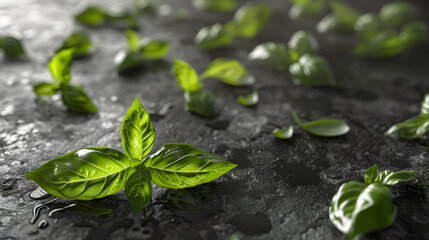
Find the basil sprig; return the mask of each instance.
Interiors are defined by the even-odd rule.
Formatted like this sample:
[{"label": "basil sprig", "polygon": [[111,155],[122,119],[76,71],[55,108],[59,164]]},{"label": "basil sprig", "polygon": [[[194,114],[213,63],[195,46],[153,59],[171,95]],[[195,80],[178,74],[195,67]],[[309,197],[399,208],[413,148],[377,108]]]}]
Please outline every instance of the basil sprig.
[{"label": "basil sprig", "polygon": [[138,28],[139,24],[137,18],[131,13],[125,11],[116,13],[108,11],[100,7],[96,6],[89,6],[75,16],[75,20],[79,23],[86,26],[91,27],[111,26],[115,27],[126,28]]},{"label": "basil sprig", "polygon": [[0,36],[0,50],[2,50],[6,58],[12,60],[21,59],[25,59],[27,56],[25,52],[22,44],[20,40],[14,37],[8,36]]},{"label": "basil sprig", "polygon": [[25,175],[35,182],[43,189],[50,194],[67,199],[89,200],[114,194],[124,189],[132,209],[137,212],[143,209],[150,201],[152,197],[152,182],[162,187],[175,189],[191,187],[213,181],[237,166],[215,155],[208,153],[186,144],[166,144],[157,152],[147,157],[153,145],[155,138],[155,132],[148,113],[136,97],[134,101],[124,118],[121,130],[122,142],[125,154],[117,150],[104,147],[83,148],[69,153],[49,161],[38,168]]},{"label": "basil sprig", "polygon": [[84,57],[89,55],[93,53],[95,49],[90,37],[86,32],[80,31],[75,31],[63,41],[62,45],[58,48],[56,52],[58,52],[65,49],[69,49],[74,48],[74,55],[72,55],[76,58]]},{"label": "basil sprig", "polygon": [[93,113],[98,112],[98,108],[93,104],[91,100],[83,90],[79,86],[70,84],[71,79],[70,72],[73,60],[74,48],[69,49],[61,50],[53,57],[48,66],[52,76],[57,82],[53,83],[43,82],[35,85],[34,88],[35,93],[40,96],[51,96],[61,92],[63,102],[67,107],[71,111],[79,113]]}]

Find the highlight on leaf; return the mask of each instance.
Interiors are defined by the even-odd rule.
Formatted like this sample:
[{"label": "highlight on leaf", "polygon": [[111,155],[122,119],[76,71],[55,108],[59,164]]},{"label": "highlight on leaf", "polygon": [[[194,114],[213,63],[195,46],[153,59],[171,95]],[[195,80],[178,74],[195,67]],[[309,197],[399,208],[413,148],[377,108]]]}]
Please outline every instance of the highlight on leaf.
[{"label": "highlight on leaf", "polygon": [[290,65],[289,69],[293,82],[297,85],[324,86],[322,85],[334,85],[335,83],[334,73],[329,66],[328,62],[323,58],[319,56],[310,54],[306,54],[299,58],[299,61]]},{"label": "highlight on leaf", "polygon": [[257,104],[259,100],[259,94],[257,90],[256,90],[251,93],[247,95],[241,96],[240,95],[237,99],[238,102],[244,106],[253,106]]},{"label": "highlight on leaf", "polygon": [[347,134],[349,132],[350,128],[347,123],[342,120],[338,119],[321,119],[309,122],[302,123],[298,116],[294,111],[293,116],[295,120],[301,128],[310,133],[317,136],[324,137],[335,137]]},{"label": "highlight on leaf", "polygon": [[277,128],[273,130],[273,134],[279,139],[288,139],[292,138],[294,130],[292,125],[291,125],[286,128],[281,129]]},{"label": "highlight on leaf", "polygon": [[227,84],[235,86],[248,86],[254,84],[255,80],[253,76],[239,61],[232,59],[220,58],[216,58],[218,59],[213,60],[203,73],[202,73],[200,77],[202,81],[207,78],[215,78]]}]

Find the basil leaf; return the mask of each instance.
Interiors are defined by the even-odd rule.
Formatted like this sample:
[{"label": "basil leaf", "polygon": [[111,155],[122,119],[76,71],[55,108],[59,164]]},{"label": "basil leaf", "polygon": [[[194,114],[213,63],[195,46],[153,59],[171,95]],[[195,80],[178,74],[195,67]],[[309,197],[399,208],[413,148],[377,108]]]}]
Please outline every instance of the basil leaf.
[{"label": "basil leaf", "polygon": [[136,32],[130,29],[126,29],[125,32],[127,36],[128,40],[128,45],[131,52],[135,52],[139,50],[140,45],[140,41],[139,37]]},{"label": "basil leaf", "polygon": [[301,55],[302,56],[308,53],[313,54],[311,53],[316,53],[318,49],[318,43],[317,41],[311,33],[304,31],[298,31],[293,34],[288,43],[288,48],[293,50],[299,55],[298,58],[293,59],[295,63]]},{"label": "basil leaf", "polygon": [[255,36],[265,24],[271,15],[271,11],[270,7],[265,4],[247,3],[247,4],[239,8],[236,12],[233,19],[234,31],[234,35],[245,38],[251,38]]},{"label": "basil leaf", "polygon": [[147,169],[143,166],[137,166],[132,174],[127,179],[125,187],[125,191],[128,201],[132,208],[134,212],[138,212],[146,207],[152,198],[152,189],[151,178],[150,174]]},{"label": "basil leaf", "polygon": [[138,22],[136,18],[132,13],[126,12],[120,12],[116,13],[110,13],[106,14],[105,18],[108,24],[115,27],[120,28],[138,28]]},{"label": "basil leaf", "polygon": [[424,42],[428,40],[428,27],[426,23],[421,21],[413,21],[403,26],[402,30],[399,37],[401,38],[404,43],[410,45],[421,42]]},{"label": "basil leaf", "polygon": [[277,128],[273,130],[273,133],[277,138],[282,139],[289,139],[293,136],[293,132],[294,130],[292,125],[289,126],[289,127],[282,129]]},{"label": "basil leaf", "polygon": [[252,106],[257,104],[259,100],[259,95],[257,90],[256,90],[251,93],[247,95],[243,96],[240,96],[237,98],[238,102],[245,106]]},{"label": "basil leaf", "polygon": [[335,84],[334,75],[327,62],[325,59],[316,55],[306,54],[301,57],[297,63],[293,63],[289,68],[290,73],[292,77],[293,82],[297,85],[312,85],[316,86],[325,85],[331,85]]},{"label": "basil leaf", "polygon": [[170,46],[168,42],[156,40],[147,39],[143,39],[140,45],[140,53],[143,59],[150,60],[156,60],[164,58],[169,52],[170,50]]},{"label": "basil leaf", "polygon": [[236,9],[238,5],[236,0],[192,0],[192,2],[195,8],[199,10],[210,10],[222,12],[228,12],[232,11]]},{"label": "basil leaf", "polygon": [[90,54],[94,51],[94,47],[89,36],[89,35],[84,32],[80,31],[76,31],[78,32],[73,32],[70,36],[65,39],[60,48],[56,51],[57,53],[65,49],[74,49],[74,56],[77,57],[82,57],[86,56]]},{"label": "basil leaf", "polygon": [[374,164],[374,165],[367,169],[364,174],[364,179],[365,183],[370,184],[378,181],[377,180],[377,179],[379,171],[377,164]]},{"label": "basil leaf", "polygon": [[93,104],[91,100],[86,94],[79,86],[73,85],[64,85],[62,88],[62,99],[64,103],[68,108],[70,110],[74,112],[81,113],[93,113],[98,112],[98,108]]},{"label": "basil leaf", "polygon": [[388,135],[397,134],[399,137],[404,138],[410,140],[415,139],[429,131],[429,115],[423,115],[421,116],[417,116],[409,119],[403,122],[398,123],[392,126],[385,134]]},{"label": "basil leaf", "polygon": [[292,1],[295,2],[291,9],[289,11],[289,17],[292,19],[296,19],[304,17],[316,17],[320,15],[325,10],[326,6],[326,1],[324,0],[305,0],[301,1]]},{"label": "basil leaf", "polygon": [[61,89],[61,84],[55,83],[39,83],[34,86],[34,90],[37,95],[44,96],[50,96],[54,95],[60,91]]},{"label": "basil leaf", "polygon": [[342,120],[336,119],[322,119],[304,123],[301,122],[296,113],[293,113],[294,118],[295,120],[301,128],[310,133],[317,136],[324,137],[334,137],[344,135],[349,132],[350,128],[347,124],[347,123]]},{"label": "basil leaf", "polygon": [[146,111],[143,106],[140,102],[137,97],[136,97],[133,103],[127,112],[123,119],[121,130],[122,145],[125,153],[131,160],[133,165],[137,165],[141,163],[143,159],[151,150],[153,146],[155,139],[156,132],[155,131],[149,115]]},{"label": "basil leaf", "polygon": [[416,18],[419,14],[419,10],[413,5],[407,2],[403,1],[396,1],[398,2],[393,2],[385,5],[381,8],[380,13],[380,17],[382,21],[386,23],[395,27],[398,27]]},{"label": "basil leaf", "polygon": [[89,6],[84,10],[80,13],[75,16],[75,20],[81,24],[86,25],[92,27],[100,26],[104,24],[105,22],[105,18],[107,14],[104,9],[94,6]]},{"label": "basil leaf", "polygon": [[186,92],[184,93],[185,105],[186,110],[208,118],[211,116],[214,108],[214,98],[212,94],[210,92],[203,89],[200,89],[200,90],[192,92]]},{"label": "basil leaf", "polygon": [[367,13],[359,16],[356,20],[353,26],[355,31],[361,36],[365,38],[371,38],[375,36],[384,28],[383,24],[380,19],[379,15],[376,13]]},{"label": "basil leaf", "polygon": [[421,107],[420,116],[429,115],[429,94],[426,94],[424,97],[424,99],[421,104]]},{"label": "basil leaf", "polygon": [[208,78],[215,78],[227,84],[235,86],[246,86],[251,85],[255,83],[255,79],[239,61],[230,59],[223,58],[219,58],[212,61],[203,74],[200,75],[201,80]]},{"label": "basil leaf", "polygon": [[374,57],[378,58],[389,57],[395,56],[401,53],[405,50],[407,45],[401,39],[396,32],[392,31],[384,31],[379,33],[372,38],[367,39],[360,43],[354,50],[354,54],[360,56]]},{"label": "basil leaf", "polygon": [[118,52],[114,59],[114,64],[115,62],[117,73],[122,74],[137,68],[141,67],[144,62],[144,60],[142,56],[139,52],[135,52],[127,51],[123,50],[123,51]]},{"label": "basil leaf", "polygon": [[156,153],[150,156],[144,163],[151,175],[154,183],[162,187],[167,188],[177,189],[193,187],[197,185],[210,182],[221,176],[237,166],[215,155],[208,153],[186,144],[166,144]]},{"label": "basil leaf", "polygon": [[273,67],[277,70],[284,70],[288,69],[289,65],[290,65],[294,58],[300,58],[294,51],[290,51],[286,48],[284,44],[271,42],[267,42],[257,46],[249,53],[248,58],[251,60],[262,60],[267,64]]},{"label": "basil leaf", "polygon": [[49,68],[52,75],[55,79],[62,83],[66,83],[70,81],[71,79],[70,74],[70,70],[72,65],[73,59],[73,55],[75,50],[76,49],[72,48],[71,49],[67,49],[59,51],[55,55],[49,63]]},{"label": "basil leaf", "polygon": [[20,40],[16,38],[8,36],[4,36],[6,37],[0,37],[0,48],[3,52],[6,57],[10,59],[26,58],[26,54]]},{"label": "basil leaf", "polygon": [[377,182],[379,182],[385,185],[395,185],[400,182],[412,181],[413,180],[420,180],[424,181],[427,185],[427,182],[423,180],[417,172],[413,171],[401,171],[393,172],[389,170],[385,170],[378,173]]},{"label": "basil leaf", "polygon": [[116,193],[124,188],[127,178],[132,166],[130,160],[122,153],[113,149],[102,147],[96,147],[92,148],[85,148],[74,151],[49,161],[38,168],[24,175],[39,185],[42,189],[51,194],[59,197],[67,199],[90,200],[96,198],[102,198]]},{"label": "basil leaf", "polygon": [[389,188],[379,183],[373,183],[369,185],[358,182],[352,181],[342,185],[332,199],[329,213],[330,219],[337,229],[347,235],[349,240],[359,239],[359,235],[378,229],[387,227],[393,224],[396,215],[395,208],[392,202],[392,195]]},{"label": "basil leaf", "polygon": [[322,19],[317,26],[317,30],[322,33],[329,32],[348,32],[353,31],[353,26],[355,22],[359,15],[359,12],[355,9],[347,4],[343,2],[337,1],[331,1],[330,6],[332,10],[332,14],[329,14]]},{"label": "basil leaf", "polygon": [[211,49],[219,47],[224,46],[230,45],[233,41],[234,37],[229,29],[232,25],[222,26],[221,24],[217,23],[215,25],[209,26],[204,27],[201,29],[199,31],[196,35],[194,41],[195,45],[200,48],[207,49]]},{"label": "basil leaf", "polygon": [[177,59],[176,59],[174,63],[174,70],[177,81],[184,91],[189,92],[193,92],[197,91],[201,89],[203,85],[200,83],[199,78],[195,70],[187,63],[181,60]]}]

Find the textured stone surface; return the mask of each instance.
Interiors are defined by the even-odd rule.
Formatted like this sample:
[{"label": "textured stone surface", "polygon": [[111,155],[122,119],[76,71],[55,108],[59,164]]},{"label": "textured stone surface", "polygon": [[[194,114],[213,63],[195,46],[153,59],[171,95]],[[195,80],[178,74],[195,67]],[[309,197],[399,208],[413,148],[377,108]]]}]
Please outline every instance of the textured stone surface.
[{"label": "textured stone surface", "polygon": [[[191,42],[200,27],[217,22],[226,22],[232,14],[196,12],[186,0],[161,0],[164,10],[172,9],[172,14],[155,18],[149,16],[141,17],[140,36],[164,38],[172,43],[172,50],[165,63],[149,67],[141,73],[128,77],[120,77],[115,72],[112,60],[115,54],[127,46],[123,31],[107,28],[91,29],[91,35],[97,45],[97,52],[89,58],[76,61],[72,71],[73,82],[82,85],[101,110],[98,114],[90,116],[76,115],[66,110],[57,96],[51,99],[37,98],[32,90],[32,84],[51,79],[46,64],[58,44],[74,29],[81,28],[71,20],[73,15],[82,6],[78,0],[1,0],[0,5],[0,34],[20,33],[32,60],[25,62],[8,62],[1,58],[0,77],[0,239],[224,239],[232,236],[236,239],[346,239],[329,221],[328,210],[331,198],[341,184],[352,179],[362,181],[363,170],[376,163],[383,169],[415,169],[429,180],[429,155],[424,147],[428,145],[427,137],[414,141],[406,141],[384,136],[383,132],[394,123],[401,121],[418,113],[421,99],[429,90],[429,49],[427,44],[390,60],[366,60],[353,57],[350,53],[357,41],[356,37],[331,34],[315,34],[321,46],[320,53],[329,60],[341,87],[335,88],[311,88],[294,86],[286,73],[274,72],[262,64],[246,60],[247,53],[258,43],[269,41],[286,42],[295,30],[305,29],[314,32],[315,20],[291,21],[286,13],[291,5],[285,0],[264,1],[274,7],[275,12],[268,25],[258,37],[250,41],[237,40],[232,47],[208,52],[196,49]],[[98,200],[87,202],[57,200],[48,205],[53,210],[75,203],[75,207],[55,212],[49,217],[45,208],[35,224],[30,224],[33,206],[49,200],[31,200],[28,195],[38,187],[23,175],[48,160],[79,148],[93,146],[105,146],[121,149],[120,128],[122,118],[135,96],[139,97],[147,110],[155,114],[165,106],[165,116],[153,115],[154,125],[158,133],[154,151],[165,143],[176,142],[187,143],[219,155],[240,166],[214,183],[206,184],[193,189],[174,191],[155,187],[153,201],[145,210],[137,214],[132,213],[123,192]],[[261,102],[254,108],[243,107],[235,100],[238,95],[250,92],[252,88],[234,88],[213,80],[208,80],[205,87],[217,97],[217,115],[212,119],[204,119],[184,111],[182,92],[176,83],[171,70],[173,58],[185,59],[200,72],[214,57],[231,57],[241,60],[256,77]],[[428,191],[421,184],[405,185],[392,188],[398,212],[397,220],[392,227],[367,235],[364,239],[429,239],[429,218]],[[351,126],[350,133],[342,137],[328,139],[312,136],[296,128],[296,135],[288,141],[277,140],[271,133],[274,128],[293,123],[292,111],[297,112],[304,121],[325,117],[344,118]],[[364,11],[375,11],[388,1],[349,1]],[[93,1],[117,10],[129,6],[132,1],[99,1]],[[180,7],[187,8],[189,17],[178,21],[174,11]],[[429,5],[426,0],[413,1],[423,12],[427,12]],[[44,219],[49,225],[41,230],[37,227]]]}]

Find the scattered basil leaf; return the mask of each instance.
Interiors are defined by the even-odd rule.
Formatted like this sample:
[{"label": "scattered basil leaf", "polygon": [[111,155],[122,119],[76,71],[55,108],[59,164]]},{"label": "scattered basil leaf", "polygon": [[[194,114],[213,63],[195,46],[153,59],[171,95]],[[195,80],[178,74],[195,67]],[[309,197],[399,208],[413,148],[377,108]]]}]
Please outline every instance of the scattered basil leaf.
[{"label": "scattered basil leaf", "polygon": [[217,23],[215,25],[203,27],[202,30],[201,28],[195,37],[194,42],[197,47],[205,49],[211,49],[224,46],[230,45],[233,41],[234,37],[228,29],[232,25],[222,26],[221,24]]},{"label": "scattered basil leaf", "polygon": [[306,54],[301,57],[297,63],[293,63],[289,68],[290,73],[292,77],[293,82],[297,85],[311,85],[315,86],[326,85],[331,85],[335,84],[334,75],[327,62],[325,59],[316,55]]},{"label": "scattered basil leaf", "polygon": [[70,110],[74,112],[81,113],[93,113],[98,112],[98,108],[93,104],[91,100],[87,95],[79,86],[73,85],[63,85],[62,90],[62,99],[64,103],[68,108]]},{"label": "scattered basil leaf", "polygon": [[20,40],[16,38],[8,36],[1,37],[0,35],[0,48],[8,59],[14,59],[25,58],[26,54]]},{"label": "scattered basil leaf", "polygon": [[379,182],[385,185],[395,185],[400,182],[403,182],[415,180],[422,180],[427,184],[427,182],[422,179],[418,173],[414,171],[401,171],[393,172],[389,170],[380,171],[376,181]]},{"label": "scattered basil leaf", "polygon": [[75,31],[77,32],[74,32],[68,37],[64,40],[61,46],[56,52],[60,52],[61,50],[68,49],[74,49],[74,57],[82,57],[86,56],[90,54],[94,51],[94,46],[89,36],[89,35],[84,32],[80,31]]},{"label": "scattered basil leaf", "polygon": [[377,182],[377,178],[379,173],[379,170],[377,164],[374,164],[374,165],[367,169],[364,174],[364,179],[365,183],[369,184]]},{"label": "scattered basil leaf", "polygon": [[290,139],[293,135],[294,130],[292,125],[289,126],[289,127],[282,129],[277,128],[273,130],[273,133],[277,138],[282,139]]},{"label": "scattered basil leaf", "polygon": [[402,40],[396,32],[387,30],[380,32],[372,38],[366,39],[361,42],[354,50],[354,54],[360,56],[364,56],[378,58],[382,58],[395,56],[401,53],[406,49],[407,45]]},{"label": "scattered basil leaf", "polygon": [[174,63],[174,70],[176,78],[179,84],[185,92],[193,92],[197,91],[201,89],[203,85],[202,84],[199,80],[199,78],[195,70],[187,63],[181,60],[177,59],[176,59]]},{"label": "scattered basil leaf", "polygon": [[294,50],[298,55],[298,57],[293,59],[293,62],[296,62],[299,58],[299,57],[304,55],[308,53],[311,54],[316,53],[318,49],[318,43],[314,36],[310,33],[306,31],[296,31],[291,37],[288,43],[288,48]]},{"label": "scattered basil leaf", "polygon": [[261,4],[253,3],[248,3],[237,10],[235,14],[232,22],[234,26],[234,35],[240,37],[247,38],[251,38],[255,36],[266,23],[269,18],[271,14],[271,8],[265,4],[259,3]]},{"label": "scattered basil leaf", "polygon": [[295,51],[289,51],[284,44],[280,43],[268,42],[257,46],[249,53],[248,58],[251,60],[262,60],[267,64],[273,67],[277,70],[284,70],[288,69],[290,65],[294,58],[299,58]]},{"label": "scattered basil leaf", "polygon": [[227,84],[235,86],[246,86],[251,85],[255,83],[255,79],[239,61],[231,59],[219,58],[212,61],[203,74],[200,75],[201,80],[208,78],[215,78]]},{"label": "scattered basil leaf", "polygon": [[104,24],[105,22],[106,13],[105,10],[95,6],[89,6],[80,13],[75,16],[75,20],[81,24],[86,25],[92,27],[100,26]]},{"label": "scattered basil leaf", "polygon": [[395,27],[398,27],[414,19],[419,15],[419,11],[415,6],[410,3],[403,1],[397,1],[385,5],[381,8],[380,12],[380,16],[381,20],[387,24],[391,25]]},{"label": "scattered basil leaf", "polygon": [[200,89],[200,90],[192,92],[186,92],[184,93],[185,105],[186,110],[208,118],[211,117],[214,107],[214,98],[212,94],[210,92],[203,89]]},{"label": "scattered basil leaf", "polygon": [[359,12],[355,9],[342,1],[330,1],[329,3],[333,13],[327,15],[321,20],[317,26],[317,30],[322,33],[329,32],[348,32],[353,31],[353,26],[355,22],[359,15]]},{"label": "scattered basil leaf", "polygon": [[350,128],[347,124],[347,123],[342,120],[338,119],[321,119],[309,122],[303,123],[300,120],[297,114],[294,111],[293,115],[295,120],[301,128],[310,133],[317,136],[324,137],[334,137],[344,135],[348,133],[350,129]]},{"label": "scattered basil leaf", "polygon": [[66,83],[70,81],[71,79],[70,75],[70,71],[72,64],[73,60],[74,48],[70,48],[72,49],[67,49],[59,51],[51,60],[49,63],[49,68],[52,75],[55,79],[62,83]]},{"label": "scattered basil leaf", "polygon": [[326,7],[326,0],[299,0],[297,1],[293,1],[294,3],[292,7],[289,11],[289,17],[292,19],[296,19],[304,17],[316,17],[321,15],[319,14],[322,14]]},{"label": "scattered basil leaf", "polygon": [[96,147],[92,148],[85,148],[74,151],[49,161],[38,168],[24,175],[39,185],[42,189],[51,194],[59,197],[67,199],[90,200],[96,198],[100,198],[117,193],[124,188],[129,173],[132,168],[131,161],[122,153],[113,149],[102,147]]},{"label": "scattered basil leaf", "polygon": [[223,12],[229,12],[234,10],[237,8],[238,4],[236,0],[192,0],[193,5],[196,9],[201,10],[209,10]]},{"label": "scattered basil leaf", "polygon": [[37,95],[44,96],[50,96],[54,95],[60,91],[61,89],[61,84],[57,83],[39,83],[34,86],[34,90]]},{"label": "scattered basil leaf", "polygon": [[144,163],[151,175],[154,183],[162,187],[176,189],[193,187],[204,183],[211,182],[237,166],[215,155],[208,153],[186,144],[166,144],[156,153],[150,156]]},{"label": "scattered basil leaf", "polygon": [[151,178],[150,174],[147,169],[145,169],[143,165],[135,167],[135,171],[128,177],[125,187],[125,191],[128,201],[132,208],[135,213],[140,211],[145,208],[152,198],[152,187]]},{"label": "scattered basil leaf", "polygon": [[247,95],[243,96],[239,96],[237,99],[237,101],[241,104],[245,106],[252,106],[257,104],[259,100],[259,95],[257,90],[256,90],[251,93]]},{"label": "scattered basil leaf", "polygon": [[421,116],[417,116],[409,119],[403,122],[398,123],[392,126],[385,134],[388,135],[397,134],[399,137],[404,138],[410,140],[415,139],[429,131],[429,117],[428,115],[425,115]]},{"label": "scattered basil leaf", "polygon": [[355,31],[362,37],[367,38],[371,38],[375,36],[384,28],[384,24],[382,23],[378,14],[376,13],[367,13],[360,15],[356,20],[353,26]]},{"label": "scattered basil leaf", "polygon": [[163,58],[168,54],[170,50],[170,46],[168,42],[157,40],[147,39],[143,39],[140,44],[140,48],[139,50],[141,55],[143,59],[148,60],[158,60]]},{"label": "scattered basil leaf", "polygon": [[428,27],[426,23],[421,21],[413,21],[403,26],[402,30],[399,36],[406,45],[412,45],[420,42],[424,42],[428,40],[429,30],[428,32]]},{"label": "scattered basil leaf", "polygon": [[134,69],[141,67],[144,62],[144,60],[139,52],[135,52],[127,51],[123,50],[123,51],[118,52],[114,59],[114,64],[115,62],[117,73],[122,74]]},{"label": "scattered basil leaf", "polygon": [[135,31],[130,29],[126,29],[125,32],[127,36],[128,40],[128,45],[131,52],[135,52],[139,50],[140,46],[140,40],[138,35]]},{"label": "scattered basil leaf", "polygon": [[378,229],[380,229],[392,225],[394,221],[396,213],[395,208],[392,202],[392,195],[389,188],[379,183],[366,184],[354,181],[352,181],[342,185],[332,199],[329,213],[330,219],[337,229],[347,235],[348,239],[355,240],[359,239],[359,235]]}]

